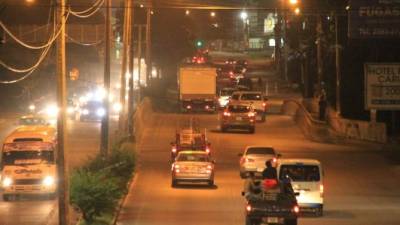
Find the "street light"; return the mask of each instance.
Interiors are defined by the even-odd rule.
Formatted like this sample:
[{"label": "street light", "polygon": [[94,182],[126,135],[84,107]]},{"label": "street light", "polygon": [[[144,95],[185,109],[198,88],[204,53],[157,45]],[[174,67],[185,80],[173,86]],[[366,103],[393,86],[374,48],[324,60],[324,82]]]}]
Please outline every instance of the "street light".
[{"label": "street light", "polygon": [[248,18],[248,15],[246,11],[242,11],[240,14],[240,18],[244,21]]},{"label": "street light", "polygon": [[297,9],[296,7],[294,11],[295,15],[299,15],[300,14],[300,10],[297,6]]},{"label": "street light", "polygon": [[189,15],[190,13],[189,9],[188,11],[187,9],[185,12],[185,15]]},{"label": "street light", "polygon": [[298,0],[289,0],[289,3],[292,5],[297,5],[298,4]]},{"label": "street light", "polygon": [[216,15],[216,13],[212,11],[210,14],[211,17],[215,17]]}]

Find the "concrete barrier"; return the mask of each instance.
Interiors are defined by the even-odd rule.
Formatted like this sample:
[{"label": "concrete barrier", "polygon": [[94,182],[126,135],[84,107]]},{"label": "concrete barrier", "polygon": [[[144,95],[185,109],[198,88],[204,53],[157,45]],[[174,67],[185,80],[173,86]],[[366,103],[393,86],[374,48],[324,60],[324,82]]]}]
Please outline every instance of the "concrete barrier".
[{"label": "concrete barrier", "polygon": [[334,131],[334,130],[330,128],[328,123],[314,119],[312,116],[304,106],[304,105],[297,100],[290,99],[288,100],[284,100],[281,110],[282,114],[288,115],[292,116],[295,121],[306,137],[311,140],[321,142],[336,142],[340,140],[341,136]]},{"label": "concrete barrier", "polygon": [[151,100],[150,99],[150,98],[145,97],[142,101],[137,107],[137,108],[135,112],[134,117],[135,135],[136,143],[140,143],[143,135],[144,131],[149,124],[152,123],[153,119],[154,112]]}]

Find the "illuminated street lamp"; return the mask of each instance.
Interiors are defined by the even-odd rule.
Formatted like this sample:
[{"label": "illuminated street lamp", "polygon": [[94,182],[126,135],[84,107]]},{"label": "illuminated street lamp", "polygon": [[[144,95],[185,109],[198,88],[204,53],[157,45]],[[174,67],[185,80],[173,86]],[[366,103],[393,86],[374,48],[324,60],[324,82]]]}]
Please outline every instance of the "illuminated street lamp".
[{"label": "illuminated street lamp", "polygon": [[297,5],[298,4],[298,0],[289,0],[289,3],[292,5]]},{"label": "illuminated street lamp", "polygon": [[240,18],[244,21],[248,18],[248,15],[246,11],[242,11],[240,14]]},{"label": "illuminated street lamp", "polygon": [[187,9],[185,12],[185,15],[189,15],[190,13],[189,9],[188,11]]},{"label": "illuminated street lamp", "polygon": [[297,6],[297,9],[296,7],[294,11],[295,15],[299,15],[300,14],[300,10]]},{"label": "illuminated street lamp", "polygon": [[213,10],[210,14],[211,17],[215,17],[216,15],[216,14]]}]

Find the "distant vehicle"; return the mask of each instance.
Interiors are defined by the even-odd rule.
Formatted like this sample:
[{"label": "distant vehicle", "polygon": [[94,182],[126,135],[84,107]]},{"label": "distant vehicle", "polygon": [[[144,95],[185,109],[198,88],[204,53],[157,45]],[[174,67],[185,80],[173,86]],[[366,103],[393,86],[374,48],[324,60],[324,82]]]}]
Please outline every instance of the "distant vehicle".
[{"label": "distant vehicle", "polygon": [[178,132],[176,134],[176,138],[174,142],[171,142],[171,159],[174,160],[179,152],[181,151],[190,149],[191,150],[203,151],[207,153],[207,154],[211,154],[211,147],[210,149],[211,144],[208,141],[206,136],[206,132],[205,130],[203,134],[199,129],[191,128],[185,128],[187,129],[182,129]]},{"label": "distant vehicle", "polygon": [[243,59],[238,60],[236,62],[236,66],[242,67],[243,68],[247,68],[248,64],[248,61]]},{"label": "distant vehicle", "polygon": [[210,158],[210,155],[205,152],[201,151],[194,151],[188,150],[179,152],[174,163],[172,165],[172,179],[171,183],[172,187],[177,186],[179,182],[206,182],[210,186],[214,186],[214,178],[215,170],[214,166],[215,162]]},{"label": "distant vehicle", "polygon": [[277,159],[282,156],[281,155],[276,153],[274,149],[275,148],[264,146],[249,146],[245,149],[244,153],[239,154],[240,158],[239,164],[240,168],[240,174],[241,178],[245,178],[247,177],[249,172],[261,172],[265,169],[266,165],[266,161],[270,160],[274,163],[276,163]]},{"label": "distant vehicle", "polygon": [[200,64],[198,65],[182,65],[179,70],[178,82],[180,106],[181,112],[191,112],[195,111],[210,112],[216,112],[216,69],[207,65]]},{"label": "distant vehicle", "polygon": [[224,111],[219,116],[221,131],[225,132],[229,129],[245,129],[249,130],[250,134],[255,132],[255,114],[256,114],[252,107],[253,106],[248,105],[236,104],[228,104]]},{"label": "distant vehicle", "polygon": [[255,110],[257,114],[256,116],[256,120],[258,120],[265,121],[267,109],[267,97],[263,96],[262,92],[254,91],[240,91],[232,94],[231,101],[229,102],[236,104],[240,104],[251,105]]},{"label": "distant vehicle", "polygon": [[14,199],[14,197],[22,194],[33,195],[40,195],[45,194],[52,198],[54,197],[57,189],[56,168],[56,158],[55,153],[57,142],[57,133],[55,128],[50,126],[39,126],[23,126],[16,129],[5,139],[2,150],[2,157],[1,161],[2,169],[1,186],[3,190],[3,200],[8,201]]},{"label": "distant vehicle", "polygon": [[101,121],[101,120],[105,115],[105,110],[102,102],[100,101],[86,101],[88,102],[84,103],[80,110],[80,121]]},{"label": "distant vehicle", "polygon": [[25,115],[27,116],[22,116],[19,120],[18,125],[25,126],[45,125],[49,125],[49,123],[46,119],[45,117],[38,115]]},{"label": "distant vehicle", "polygon": [[313,213],[318,216],[322,216],[323,212],[323,196],[324,192],[323,177],[323,172],[321,163],[317,160],[311,159],[280,159],[277,166],[278,176],[281,179],[285,178],[286,175],[291,181],[294,191],[298,193],[297,199],[302,213]]},{"label": "distant vehicle", "polygon": [[227,88],[222,88],[219,92],[219,99],[218,97],[219,106],[220,108],[224,108],[229,102],[229,100],[231,96],[237,90],[236,88],[226,87]]},{"label": "distant vehicle", "polygon": [[247,225],[276,224],[293,225],[297,225],[297,220],[299,213],[299,207],[296,200],[296,194],[293,190],[290,183],[284,182],[278,182],[273,186],[266,188],[264,186],[263,180],[256,180],[259,184],[260,188],[259,193],[243,192],[242,191],[242,195],[246,197],[247,203],[245,207],[245,217],[246,215],[245,224]]},{"label": "distant vehicle", "polygon": [[232,65],[236,64],[236,60],[232,59],[233,58],[228,58],[225,62],[226,65]]}]

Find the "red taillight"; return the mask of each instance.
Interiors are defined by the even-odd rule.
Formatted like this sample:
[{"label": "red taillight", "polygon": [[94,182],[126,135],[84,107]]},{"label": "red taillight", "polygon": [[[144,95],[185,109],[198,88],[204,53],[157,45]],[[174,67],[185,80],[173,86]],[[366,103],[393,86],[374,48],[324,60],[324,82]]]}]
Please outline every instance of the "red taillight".
[{"label": "red taillight", "polygon": [[186,107],[187,109],[191,109],[192,108],[191,105],[187,105]]},{"label": "red taillight", "polygon": [[324,187],[321,183],[320,188],[320,194],[322,195],[324,192]]},{"label": "red taillight", "polygon": [[231,113],[225,111],[223,114],[223,115],[227,117],[231,116]]},{"label": "red taillight", "polygon": [[266,102],[264,102],[262,103],[263,107],[266,107],[267,103],[266,105]]},{"label": "red taillight", "polygon": [[295,207],[294,205],[293,212],[297,213],[296,214],[300,212],[300,208],[296,205]]},{"label": "red taillight", "polygon": [[178,152],[177,151],[177,148],[176,147],[172,147],[172,150],[170,150],[174,153]]},{"label": "red taillight", "polygon": [[274,164],[275,163],[277,162],[277,158],[274,157],[272,160]]},{"label": "red taillight", "polygon": [[246,207],[246,211],[249,212],[251,212],[252,208],[251,205],[247,205]]},{"label": "red taillight", "polygon": [[209,109],[211,107],[207,105],[206,104],[205,109]]}]

